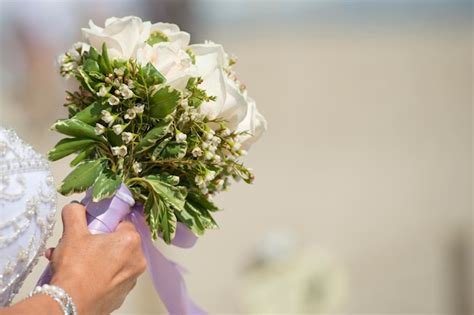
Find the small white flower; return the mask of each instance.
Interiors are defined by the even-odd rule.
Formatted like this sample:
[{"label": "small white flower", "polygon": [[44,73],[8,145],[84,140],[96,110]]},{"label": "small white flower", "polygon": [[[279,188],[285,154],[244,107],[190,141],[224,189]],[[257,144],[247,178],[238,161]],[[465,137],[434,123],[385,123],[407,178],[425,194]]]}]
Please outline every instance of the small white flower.
[{"label": "small white flower", "polygon": [[65,71],[70,71],[74,69],[75,65],[75,63],[73,62],[69,62],[64,64],[63,63],[62,70]]},{"label": "small white flower", "polygon": [[124,125],[123,125],[117,124],[119,125],[115,125],[112,127],[113,131],[116,135],[120,135],[123,131],[124,129]]},{"label": "small white flower", "polygon": [[241,143],[239,142],[235,142],[231,144],[231,147],[234,152],[238,151],[241,147]]},{"label": "small white flower", "polygon": [[215,171],[212,171],[208,172],[205,176],[205,181],[209,181],[208,182],[213,180],[215,178],[216,174],[216,172]]},{"label": "small white flower", "polygon": [[144,106],[146,105],[141,104],[139,105],[137,105],[133,107],[133,108],[135,112],[135,113],[140,114],[144,112]]},{"label": "small white flower", "polygon": [[127,82],[127,84],[130,89],[134,89],[135,87],[133,80],[130,80],[130,78]]},{"label": "small white flower", "polygon": [[215,154],[213,157],[213,161],[216,163],[220,163],[222,159],[221,158],[219,155]]},{"label": "small white flower", "polygon": [[115,80],[114,78],[113,85],[118,88],[119,88],[121,84],[120,80],[116,78]]},{"label": "small white flower", "polygon": [[190,114],[190,119],[193,120],[197,120],[198,116],[199,118],[199,113],[195,112],[197,111],[192,111]]},{"label": "small white flower", "polygon": [[195,177],[195,182],[198,187],[200,187],[206,184],[205,183],[205,182],[203,177],[199,175]]},{"label": "small white flower", "polygon": [[199,158],[202,154],[202,149],[198,147],[195,147],[192,151],[192,155],[197,158],[198,156]]},{"label": "small white flower", "polygon": [[118,156],[122,157],[126,156],[128,151],[127,152],[127,147],[124,145],[123,145],[119,147],[118,146],[110,148],[112,149],[112,153],[114,156]]},{"label": "small white flower", "polygon": [[123,76],[125,71],[125,68],[123,67],[119,67],[121,68],[116,68],[114,69],[114,73],[118,76]]},{"label": "small white flower", "polygon": [[81,57],[81,56],[77,50],[75,49],[70,49],[68,52],[68,54],[73,60],[78,61]]},{"label": "small white flower", "polygon": [[223,179],[219,179],[218,181],[217,179],[216,185],[216,189],[219,191],[223,190],[225,181]]},{"label": "small white flower", "polygon": [[190,117],[186,115],[182,115],[180,118],[180,120],[184,123],[188,122],[190,121]]},{"label": "small white flower", "polygon": [[137,174],[138,174],[142,171],[142,167],[141,163],[140,163],[136,161],[135,161],[132,166],[133,171]]},{"label": "small white flower", "polygon": [[208,142],[203,142],[201,145],[201,146],[203,149],[207,149],[210,145],[210,143]]},{"label": "small white flower", "polygon": [[107,95],[108,91],[108,90],[105,86],[101,86],[99,90],[99,92],[97,92],[97,94],[99,97],[103,97]]},{"label": "small white flower", "polygon": [[96,123],[95,131],[96,135],[100,135],[104,133],[106,129],[104,126],[98,123]]},{"label": "small white flower", "polygon": [[212,143],[217,146],[218,145],[221,143],[221,139],[218,137],[213,137],[212,139]]},{"label": "small white flower", "polygon": [[208,150],[213,153],[215,153],[217,149],[217,148],[218,147],[213,144],[209,146]]},{"label": "small white flower", "polygon": [[77,42],[73,44],[73,48],[81,51],[81,54],[90,50],[90,45],[86,44],[88,43],[81,42]]},{"label": "small white flower", "polygon": [[176,140],[178,143],[182,143],[182,142],[186,141],[187,137],[187,135],[179,131],[177,131],[176,136]]},{"label": "small white flower", "polygon": [[187,107],[188,109],[189,103],[188,105],[188,100],[189,99],[186,98],[182,99],[180,104],[181,104],[182,107],[186,109]]},{"label": "small white flower", "polygon": [[102,110],[101,113],[102,115],[101,120],[110,125],[115,119],[114,116],[110,115],[112,114],[106,110]]},{"label": "small white flower", "polygon": [[226,128],[221,131],[221,135],[222,137],[226,137],[230,135],[231,134],[231,130],[227,128]]},{"label": "small white flower", "polygon": [[122,84],[119,89],[120,93],[123,97],[125,99],[129,99],[133,97],[134,95],[134,94],[126,84]]},{"label": "small white flower", "polygon": [[111,106],[114,106],[119,104],[120,102],[119,98],[117,98],[117,97],[113,95],[109,97],[108,102]]},{"label": "small white flower", "polygon": [[214,156],[214,154],[212,152],[208,151],[206,151],[205,154],[205,156],[204,156],[206,160],[212,160]]},{"label": "small white flower", "polygon": [[211,141],[213,138],[215,134],[215,133],[212,129],[204,133],[204,138],[207,140]]},{"label": "small white flower", "polygon": [[249,153],[247,151],[242,149],[242,150],[239,151],[239,155],[241,156],[245,156]]},{"label": "small white flower", "polygon": [[134,136],[134,134],[129,132],[123,132],[121,136],[122,138],[122,142],[123,140],[126,144],[130,143],[133,140]]},{"label": "small white flower", "polygon": [[67,62],[68,58],[65,53],[62,54],[57,57],[57,62],[61,65]]},{"label": "small white flower", "polygon": [[134,119],[136,116],[136,112],[133,108],[131,109],[127,109],[127,113],[124,116],[125,119],[130,120]]}]

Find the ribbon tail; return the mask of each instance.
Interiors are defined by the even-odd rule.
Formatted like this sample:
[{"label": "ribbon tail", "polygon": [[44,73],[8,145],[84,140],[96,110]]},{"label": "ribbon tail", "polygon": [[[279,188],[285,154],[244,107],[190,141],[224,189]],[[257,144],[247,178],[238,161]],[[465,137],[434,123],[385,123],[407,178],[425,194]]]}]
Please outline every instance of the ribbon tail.
[{"label": "ribbon tail", "polygon": [[141,237],[142,247],[148,264],[148,268],[152,277],[153,285],[160,296],[170,315],[203,315],[207,313],[194,303],[189,296],[185,284],[180,267],[175,263],[169,260],[154,246],[148,226],[142,213],[133,210],[129,216],[129,220],[134,224]]}]

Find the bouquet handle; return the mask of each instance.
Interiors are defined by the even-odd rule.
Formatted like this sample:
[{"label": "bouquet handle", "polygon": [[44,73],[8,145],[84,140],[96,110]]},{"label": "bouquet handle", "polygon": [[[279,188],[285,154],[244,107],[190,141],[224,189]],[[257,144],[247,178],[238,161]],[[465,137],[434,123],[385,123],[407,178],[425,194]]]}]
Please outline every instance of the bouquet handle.
[{"label": "bouquet handle", "polygon": [[[85,197],[82,201],[87,210],[87,216],[88,228],[92,234],[100,234],[113,232],[120,222],[125,219],[133,223],[141,237],[142,248],[148,264],[148,269],[151,274],[154,287],[171,315],[185,315],[190,314],[197,315],[206,314],[203,310],[192,301],[187,292],[184,280],[182,276],[182,267],[166,258],[154,245],[150,232],[143,213],[143,206],[136,205],[128,188],[123,183],[112,198],[102,200],[98,202],[93,202],[91,194],[91,190],[87,192]],[[188,248],[194,245],[197,239],[195,235],[186,227],[180,223],[178,223],[175,237],[172,242],[173,245],[183,248]],[[38,281],[37,285],[49,284],[51,280],[51,268],[49,263]]]},{"label": "bouquet handle", "polygon": [[[93,202],[90,189],[84,198],[81,202],[86,208],[87,221],[89,230],[92,234],[96,234],[109,233],[114,231],[118,225],[120,221],[124,220],[130,212],[132,207],[135,203],[128,188],[123,183],[112,198],[102,200],[98,202]],[[49,284],[51,280],[51,268],[49,263],[40,278],[37,285]]]}]

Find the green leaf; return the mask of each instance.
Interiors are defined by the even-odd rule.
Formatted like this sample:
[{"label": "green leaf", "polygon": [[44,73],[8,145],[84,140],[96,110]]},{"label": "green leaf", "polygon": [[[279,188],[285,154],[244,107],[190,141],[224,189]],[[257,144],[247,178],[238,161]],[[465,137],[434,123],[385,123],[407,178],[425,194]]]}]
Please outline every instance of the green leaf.
[{"label": "green leaf", "polygon": [[152,192],[148,197],[144,208],[146,219],[150,227],[153,239],[156,239],[160,233],[165,242],[169,244],[174,237],[175,236],[177,220],[174,212],[159,196]]},{"label": "green leaf", "polygon": [[59,189],[60,193],[66,196],[75,193],[82,192],[86,190],[93,185],[103,168],[103,160],[94,160],[92,161],[87,161],[80,164],[64,179]]},{"label": "green leaf", "polygon": [[104,81],[105,79],[105,75],[99,72],[89,72],[89,76],[94,79],[98,81]]},{"label": "green leaf", "polygon": [[99,55],[98,58],[98,62],[100,69],[101,73],[106,74],[112,73],[111,69],[106,65],[104,58],[102,55]]},{"label": "green leaf", "polygon": [[99,57],[99,55],[97,51],[94,47],[90,47],[88,54],[89,52],[89,58],[91,58],[93,60],[98,61]]},{"label": "green leaf", "polygon": [[154,192],[150,192],[149,196],[148,196],[144,205],[144,211],[148,225],[149,225],[152,236],[153,239],[157,239],[159,227],[158,214],[159,211],[156,198]]},{"label": "green leaf", "polygon": [[169,38],[163,33],[159,31],[154,31],[154,32],[150,34],[150,36],[147,41],[148,44],[152,46],[157,43],[164,42],[168,42],[169,40]]},{"label": "green leaf", "polygon": [[60,120],[53,124],[52,129],[57,131],[63,134],[78,138],[88,138],[97,140],[104,143],[108,141],[102,136],[98,136],[95,132],[95,128],[80,120],[74,118],[70,118],[72,119]]},{"label": "green leaf", "polygon": [[168,244],[170,244],[175,235],[176,229],[177,220],[174,212],[164,201],[163,203],[160,198],[158,202],[158,220],[160,229],[158,230],[160,231],[164,241]]},{"label": "green leaf", "polygon": [[176,90],[169,87],[166,87],[159,90],[150,97],[150,116],[156,118],[163,118],[172,113],[176,108],[180,99],[180,91]]},{"label": "green leaf", "polygon": [[86,72],[83,67],[84,66],[79,66],[77,69],[77,70],[79,74],[77,77],[77,78],[82,84],[85,87],[92,93],[95,93],[94,87],[92,86],[93,82],[89,75]]},{"label": "green leaf", "polygon": [[93,202],[97,202],[105,198],[111,197],[116,191],[120,185],[122,181],[120,177],[109,170],[104,170],[99,176],[96,181],[93,188]]},{"label": "green leaf", "polygon": [[179,184],[180,180],[179,176],[168,174],[170,173],[162,173],[160,174],[154,175],[160,178],[160,180],[161,180],[171,185],[175,186]]},{"label": "green leaf", "polygon": [[107,110],[109,111],[111,107],[106,103],[101,103],[96,101],[72,117],[73,119],[77,119],[90,125],[93,125],[101,119],[101,111],[103,110]]},{"label": "green leaf", "polygon": [[123,141],[120,135],[115,134],[112,129],[108,129],[105,134],[106,134],[107,139],[112,146],[119,146],[123,144]]},{"label": "green leaf", "polygon": [[101,54],[103,66],[106,68],[106,72],[104,73],[112,73],[113,71],[109,58],[108,53],[107,47],[105,41],[102,46],[102,56]]},{"label": "green leaf", "polygon": [[169,138],[165,138],[157,145],[153,151],[152,156],[152,160],[156,160],[160,155],[165,146],[172,140]]},{"label": "green leaf", "polygon": [[150,175],[143,178],[149,185],[153,190],[166,204],[171,206],[175,209],[179,211],[183,210],[186,198],[187,191],[184,187],[180,186],[175,186],[163,181],[157,176]]},{"label": "green leaf", "polygon": [[192,232],[198,236],[203,235],[206,229],[215,229],[219,227],[207,210],[202,208],[197,207],[191,203],[186,202],[184,210],[185,211],[177,212],[176,215],[180,222],[184,223]]},{"label": "green leaf", "polygon": [[75,152],[82,150],[84,147],[96,142],[95,140],[91,139],[66,138],[61,140],[57,143],[53,149],[48,152],[48,159],[51,161],[55,161],[67,156]]},{"label": "green leaf", "polygon": [[188,49],[190,48],[186,49],[186,52],[189,56],[191,58],[192,64],[196,64],[196,57],[193,51],[191,50],[193,49]]},{"label": "green leaf", "polygon": [[166,81],[165,77],[150,63],[147,63],[147,65],[141,68],[139,72],[140,76],[139,77],[139,82],[144,85],[148,87],[152,87],[151,86],[156,84],[160,84]]},{"label": "green leaf", "polygon": [[184,223],[195,235],[200,236],[204,234],[206,228],[201,220],[199,212],[194,210],[195,209],[190,209],[190,206],[186,202],[184,211],[178,212],[177,211],[176,216],[180,222]]},{"label": "green leaf", "polygon": [[84,63],[83,65],[83,69],[87,72],[100,72],[100,68],[98,62],[92,59],[87,59]]},{"label": "green leaf", "polygon": [[160,156],[164,158],[173,159],[179,159],[183,158],[186,154],[187,150],[187,143],[185,142],[179,143],[175,141],[171,141],[173,142],[170,142],[165,146],[161,152]]},{"label": "green leaf", "polygon": [[152,147],[169,132],[169,129],[171,124],[171,120],[162,120],[152,129],[148,132],[138,144],[136,148],[136,152],[141,152],[146,150]]},{"label": "green leaf", "polygon": [[191,203],[197,208],[201,208],[206,209],[213,212],[215,212],[221,210],[210,201],[201,193],[199,192],[194,191],[189,193],[187,196],[187,201]]},{"label": "green leaf", "polygon": [[94,151],[95,147],[94,145],[90,145],[86,147],[70,162],[70,166],[73,167],[77,165],[84,160],[90,156],[93,151]]},{"label": "green leaf", "polygon": [[213,101],[217,100],[216,99],[216,97],[207,95],[206,91],[198,87],[202,82],[201,78],[197,78],[193,77],[188,80],[186,88],[191,94],[189,98],[188,97],[188,102],[189,106],[197,108],[204,102]]}]

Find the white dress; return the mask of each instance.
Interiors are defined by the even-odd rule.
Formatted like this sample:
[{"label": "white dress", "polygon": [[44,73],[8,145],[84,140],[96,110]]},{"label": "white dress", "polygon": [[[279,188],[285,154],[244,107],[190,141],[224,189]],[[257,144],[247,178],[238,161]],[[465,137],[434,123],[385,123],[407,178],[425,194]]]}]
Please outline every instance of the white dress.
[{"label": "white dress", "polygon": [[40,254],[44,252],[46,242],[53,229],[56,209],[56,194],[52,177],[49,168],[49,164],[47,160],[19,138],[13,130],[8,130],[0,127],[0,307],[9,305],[14,296],[20,288],[24,280],[36,264]]}]

